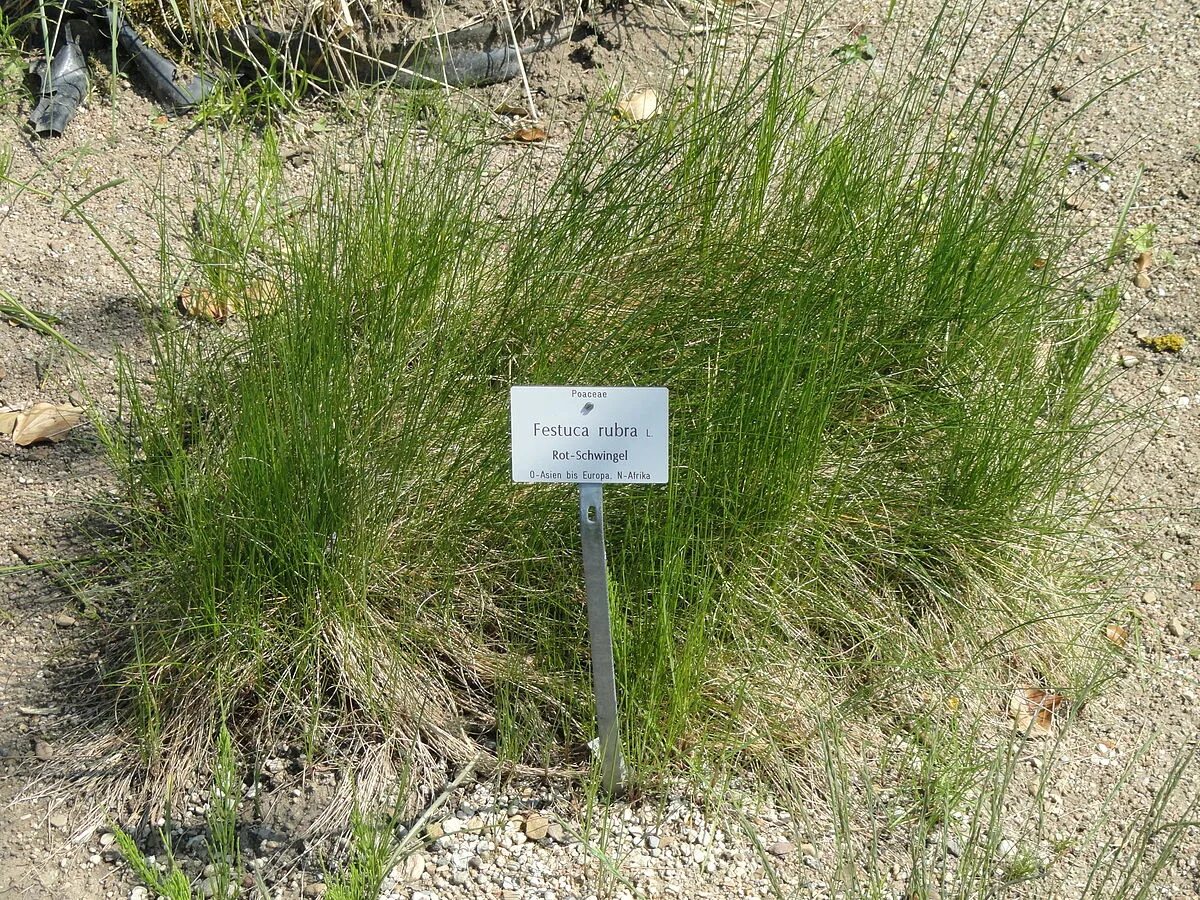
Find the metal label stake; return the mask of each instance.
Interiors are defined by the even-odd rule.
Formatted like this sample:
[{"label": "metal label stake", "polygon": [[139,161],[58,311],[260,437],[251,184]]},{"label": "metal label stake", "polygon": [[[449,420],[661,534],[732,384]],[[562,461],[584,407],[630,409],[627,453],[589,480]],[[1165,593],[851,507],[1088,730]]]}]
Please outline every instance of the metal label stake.
[{"label": "metal label stake", "polygon": [[526,484],[549,483],[577,483],[580,494],[580,522],[598,736],[589,746],[596,748],[600,763],[602,788],[610,798],[625,793],[627,777],[621,749],[606,560],[602,484],[666,485],[669,481],[669,393],[666,387],[538,385],[513,385],[510,389],[511,461],[513,482]]},{"label": "metal label stake", "polygon": [[582,549],[597,721],[602,788],[611,796],[619,796],[624,793],[626,773],[620,743],[615,672],[609,603],[603,510],[603,486],[598,483],[579,483]]}]

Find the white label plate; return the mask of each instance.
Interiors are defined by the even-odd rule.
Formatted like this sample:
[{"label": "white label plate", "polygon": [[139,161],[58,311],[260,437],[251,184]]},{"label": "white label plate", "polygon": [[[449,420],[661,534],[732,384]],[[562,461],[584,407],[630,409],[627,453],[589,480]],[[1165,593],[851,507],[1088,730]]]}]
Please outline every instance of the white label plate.
[{"label": "white label plate", "polygon": [[668,482],[668,388],[560,386],[514,386],[510,392],[512,459],[512,479],[524,483],[630,483],[651,484]]}]

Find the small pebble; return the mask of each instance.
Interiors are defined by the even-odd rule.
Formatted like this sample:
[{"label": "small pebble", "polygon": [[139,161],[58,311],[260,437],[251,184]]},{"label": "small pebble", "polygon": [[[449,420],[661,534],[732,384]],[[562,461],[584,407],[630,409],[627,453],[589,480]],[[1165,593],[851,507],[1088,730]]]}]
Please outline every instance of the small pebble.
[{"label": "small pebble", "polygon": [[546,837],[548,833],[550,823],[548,819],[539,813],[531,813],[526,819],[524,825],[524,830],[527,837],[532,840],[539,840]]}]

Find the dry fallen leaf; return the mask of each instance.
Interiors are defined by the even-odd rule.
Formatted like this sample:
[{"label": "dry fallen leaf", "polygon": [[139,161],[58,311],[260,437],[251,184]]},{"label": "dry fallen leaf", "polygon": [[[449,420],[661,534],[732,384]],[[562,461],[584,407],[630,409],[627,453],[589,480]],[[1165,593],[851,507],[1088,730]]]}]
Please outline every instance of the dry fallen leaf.
[{"label": "dry fallen leaf", "polygon": [[244,317],[251,317],[268,314],[275,311],[280,306],[280,295],[275,283],[264,279],[257,279],[247,285],[243,297],[232,311]]},{"label": "dry fallen leaf", "polygon": [[616,104],[616,112],[628,121],[637,122],[648,120],[656,114],[658,107],[658,100],[656,92],[652,89],[646,88],[634,92]]},{"label": "dry fallen leaf", "polygon": [[1009,715],[1014,721],[1015,728],[1031,737],[1044,737],[1053,733],[1056,714],[1060,709],[1064,711],[1068,703],[1067,699],[1060,695],[1048,692],[1036,687],[1029,686],[1015,690],[1009,701]]},{"label": "dry fallen leaf", "polygon": [[212,291],[206,288],[193,289],[186,285],[178,296],[178,305],[181,312],[190,317],[220,323],[235,315],[248,318],[273,312],[279,305],[280,298],[276,285],[267,279],[257,279],[248,283],[241,297],[220,298]]},{"label": "dry fallen leaf", "polygon": [[547,132],[542,126],[534,125],[535,126],[524,127],[516,129],[505,136],[505,140],[512,142],[523,143],[532,143],[544,141],[547,136]]},{"label": "dry fallen leaf", "polygon": [[43,402],[32,404],[17,415],[12,434],[12,439],[16,445],[24,447],[42,441],[56,442],[63,439],[68,431],[78,425],[83,419],[82,411],[70,405],[61,405]]},{"label": "dry fallen leaf", "polygon": [[1157,353],[1179,353],[1187,346],[1187,342],[1183,335],[1177,332],[1159,335],[1139,334],[1139,341],[1142,346]]},{"label": "dry fallen leaf", "polygon": [[1107,625],[1106,632],[1106,638],[1112,645],[1118,648],[1124,648],[1128,639],[1129,631],[1127,627],[1114,623]]},{"label": "dry fallen leaf", "polygon": [[494,108],[494,112],[499,115],[517,117],[523,117],[529,114],[528,108],[522,105],[506,102],[502,102]]},{"label": "dry fallen leaf", "polygon": [[218,322],[224,322],[229,316],[231,311],[227,302],[218,298],[212,291],[202,288],[193,290],[190,286],[185,286],[181,291],[178,297],[178,304],[180,311],[189,316],[195,318]]},{"label": "dry fallen leaf", "polygon": [[12,407],[5,407],[0,410],[0,434],[7,436],[11,436],[15,427],[20,410]]}]

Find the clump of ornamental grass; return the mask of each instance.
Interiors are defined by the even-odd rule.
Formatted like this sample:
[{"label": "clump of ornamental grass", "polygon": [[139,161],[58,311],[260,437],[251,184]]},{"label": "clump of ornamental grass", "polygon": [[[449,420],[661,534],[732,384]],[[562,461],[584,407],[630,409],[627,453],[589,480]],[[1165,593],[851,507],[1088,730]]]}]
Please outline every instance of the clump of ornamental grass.
[{"label": "clump of ornamental grass", "polygon": [[190,239],[190,296],[240,314],[219,328],[164,318],[152,324],[155,381],[147,387],[130,368],[123,387],[127,428],[109,438],[128,498],[118,559],[130,600],[118,680],[150,755],[168,771],[195,770],[224,722],[250,747],[288,738],[360,771],[355,787],[382,783],[401,757],[420,785],[473,758],[576,771],[594,730],[574,489],[510,483],[507,389],[514,384],[659,384],[671,389],[671,484],[609,488],[606,498],[614,637],[627,758],[638,778],[716,760],[782,771],[797,763],[828,698],[857,715],[903,715],[972,669],[991,679],[1070,676],[1089,667],[1083,633],[1089,574],[1076,553],[1087,505],[1079,490],[1094,449],[1098,387],[1090,365],[1112,315],[1112,294],[1086,292],[1082,274],[1062,271],[1067,236],[1054,208],[1062,168],[1039,104],[1043,58],[1017,65],[1020,33],[961,104],[952,105],[931,50],[886,90],[840,66],[812,92],[813,67],[781,43],[763,63],[703,67],[693,89],[678,84],[660,117],[631,129],[598,116],[580,131],[548,186],[519,165],[496,173],[492,150],[461,122],[380,138],[354,179],[325,166],[303,204],[286,201],[271,147],[254,177],[201,198]]}]

